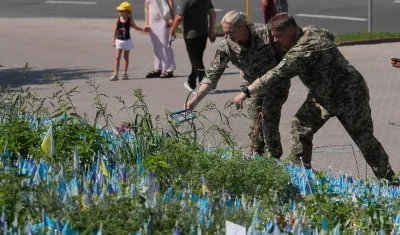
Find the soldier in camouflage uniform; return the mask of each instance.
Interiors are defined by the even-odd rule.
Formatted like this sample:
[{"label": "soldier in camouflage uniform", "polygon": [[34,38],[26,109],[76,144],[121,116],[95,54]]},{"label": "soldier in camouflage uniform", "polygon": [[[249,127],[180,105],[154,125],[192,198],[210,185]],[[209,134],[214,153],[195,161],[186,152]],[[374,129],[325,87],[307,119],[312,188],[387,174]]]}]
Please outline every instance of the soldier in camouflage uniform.
[{"label": "soldier in camouflage uniform", "polygon": [[[223,18],[221,23],[227,36],[219,44],[216,54],[210,66],[207,70],[198,94],[189,102],[185,108],[193,109],[196,104],[212,89],[216,88],[217,84],[229,62],[241,70],[240,74],[242,87],[247,87],[259,77],[278,64],[280,59],[271,43],[272,38],[269,32],[267,24],[249,24],[244,14],[234,11],[230,11]],[[279,127],[282,106],[287,100],[290,87],[290,80],[285,80],[268,93],[252,96],[247,102],[247,109],[251,131],[250,135],[251,141],[251,146],[255,154],[263,154],[265,149],[272,156],[279,159],[282,155],[282,148]]]},{"label": "soldier in camouflage uniform", "polygon": [[[270,20],[270,28],[275,41],[282,51],[286,53],[280,63],[265,75],[254,82],[248,89],[250,94],[259,95],[270,92],[280,83],[289,80],[297,75],[309,91],[308,97],[293,118],[291,134],[291,154],[294,161],[300,164],[302,159],[305,168],[311,168],[312,142],[314,134],[332,117],[337,117],[361,151],[364,157],[377,177],[392,180],[394,173],[389,163],[388,156],[381,144],[375,137],[373,133],[373,124],[369,102],[370,98],[368,87],[362,75],[347,61],[333,42],[333,35],[325,30],[313,27],[299,28],[294,19],[286,13],[280,13]],[[233,99],[239,109],[242,105],[242,101],[246,99],[246,95],[240,94]]]}]

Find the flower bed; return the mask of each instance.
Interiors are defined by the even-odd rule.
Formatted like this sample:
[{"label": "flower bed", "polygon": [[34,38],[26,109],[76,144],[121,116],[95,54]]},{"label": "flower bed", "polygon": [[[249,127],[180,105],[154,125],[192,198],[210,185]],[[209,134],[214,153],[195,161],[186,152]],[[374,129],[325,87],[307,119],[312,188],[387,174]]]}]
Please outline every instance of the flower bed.
[{"label": "flower bed", "polygon": [[[266,156],[248,161],[229,141],[227,149],[218,148],[212,151],[202,146],[190,132],[179,131],[180,125],[169,120],[170,129],[160,129],[153,127],[152,118],[145,105],[143,95],[137,90],[138,103],[133,104],[135,118],[117,131],[108,131],[97,123],[90,124],[73,112],[73,105],[62,105],[52,114],[46,114],[26,105],[32,101],[32,94],[28,92],[12,97],[0,96],[3,106],[0,116],[0,146],[5,146],[0,162],[0,210],[4,212],[0,219],[0,232],[7,234],[45,234],[49,233],[74,234],[202,234],[224,234],[226,220],[246,227],[250,234],[317,234],[321,232],[339,234],[397,233],[399,222],[399,189],[368,179],[360,180],[349,176],[306,170],[283,161],[278,162]],[[53,153],[46,155],[40,147],[51,122],[54,145]],[[103,111],[103,119],[107,121],[104,108],[99,101],[96,106]]]}]

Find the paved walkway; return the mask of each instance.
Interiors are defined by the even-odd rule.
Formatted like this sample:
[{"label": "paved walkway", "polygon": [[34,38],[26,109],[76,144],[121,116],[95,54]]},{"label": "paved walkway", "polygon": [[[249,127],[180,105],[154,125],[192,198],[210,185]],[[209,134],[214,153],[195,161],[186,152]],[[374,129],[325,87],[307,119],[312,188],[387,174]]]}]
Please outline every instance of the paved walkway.
[{"label": "paved walkway", "polygon": [[[183,40],[178,39],[173,44],[177,64],[176,77],[169,79],[144,79],[145,74],[153,68],[152,48],[147,34],[133,33],[135,48],[131,53],[131,62],[129,72],[131,79],[127,81],[109,82],[108,78],[112,73],[114,58],[114,48],[111,47],[113,20],[75,19],[6,19],[0,18],[0,31],[3,32],[0,47],[0,64],[6,67],[0,69],[0,85],[10,84],[15,88],[22,86],[29,86],[41,96],[50,96],[57,88],[47,82],[40,83],[40,78],[49,73],[62,75],[69,87],[78,86],[81,93],[74,96],[74,101],[80,111],[88,113],[90,117],[94,117],[95,111],[92,93],[88,93],[91,89],[80,76],[88,76],[94,79],[100,86],[99,90],[111,98],[106,100],[110,112],[119,121],[128,118],[125,112],[117,113],[121,106],[113,96],[120,96],[130,105],[133,101],[132,90],[139,87],[143,89],[149,107],[154,116],[158,114],[164,117],[165,109],[172,110],[181,109],[188,92],[182,85],[190,71],[190,66]],[[341,47],[342,52],[361,72],[365,77],[371,90],[371,103],[376,135],[389,154],[391,163],[396,171],[400,171],[400,114],[399,97],[396,93],[400,91],[400,70],[390,67],[390,57],[396,57],[400,43],[376,45]],[[358,169],[363,177],[366,173],[366,164],[356,147],[336,118],[332,118],[315,136],[314,143],[313,165],[317,168],[326,169],[330,167],[335,171],[340,171],[357,175]],[[289,135],[291,118],[305,99],[307,93],[305,88],[298,79],[294,77],[289,99],[283,109],[281,131],[285,156],[289,150]],[[215,102],[216,106],[221,109],[227,100],[234,97],[238,91],[239,80],[238,70],[231,65],[221,80],[217,90],[207,97],[200,107],[211,101]],[[248,134],[247,121],[243,118],[237,118],[230,123],[240,144],[248,144]],[[209,43],[204,57],[205,65],[209,64],[214,55],[217,43]],[[21,68],[28,62],[31,69],[26,80],[21,79]],[[217,119],[215,112],[208,115],[209,119]],[[368,166],[368,176],[373,174]]]}]

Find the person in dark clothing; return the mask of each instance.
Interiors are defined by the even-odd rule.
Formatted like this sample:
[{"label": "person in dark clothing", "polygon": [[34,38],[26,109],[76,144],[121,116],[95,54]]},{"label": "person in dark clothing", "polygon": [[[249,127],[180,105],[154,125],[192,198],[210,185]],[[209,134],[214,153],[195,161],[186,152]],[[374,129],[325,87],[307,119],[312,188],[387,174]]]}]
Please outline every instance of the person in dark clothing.
[{"label": "person in dark clothing", "polygon": [[[182,0],[175,15],[174,21],[170,30],[170,37],[173,37],[175,33],[175,29],[183,22],[183,34],[187,51],[188,53],[192,68],[187,83],[186,81],[184,86],[193,90],[196,88],[196,79],[197,77],[200,84],[205,74],[203,60],[203,55],[207,42],[207,38],[209,38],[212,44],[215,40],[216,36],[214,31],[216,19],[216,14],[211,0]],[[210,20],[207,19],[209,15]]]}]

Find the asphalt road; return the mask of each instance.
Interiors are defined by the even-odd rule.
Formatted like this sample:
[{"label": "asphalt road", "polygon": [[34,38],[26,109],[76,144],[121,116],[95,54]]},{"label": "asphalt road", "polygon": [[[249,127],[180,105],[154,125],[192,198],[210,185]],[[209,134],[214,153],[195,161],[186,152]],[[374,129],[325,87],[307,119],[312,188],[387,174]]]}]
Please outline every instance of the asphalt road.
[{"label": "asphalt road", "polygon": [[[368,30],[368,0],[317,0],[297,1],[289,0],[289,12],[296,17],[299,25],[307,25],[311,24],[320,27],[324,27],[336,33],[353,32],[362,32]],[[0,17],[40,17],[85,18],[113,18],[117,16],[115,8],[122,0],[70,0],[56,1],[38,0],[0,0]],[[400,31],[400,27],[397,21],[397,16],[400,11],[400,0],[373,0],[373,31]],[[246,5],[244,0],[214,0],[214,5],[217,10],[218,22],[226,12],[232,9],[246,12]],[[263,22],[263,17],[259,0],[251,0],[251,21],[256,22]],[[130,0],[134,10],[134,17],[139,20],[143,20],[143,12],[144,0]]]}]

